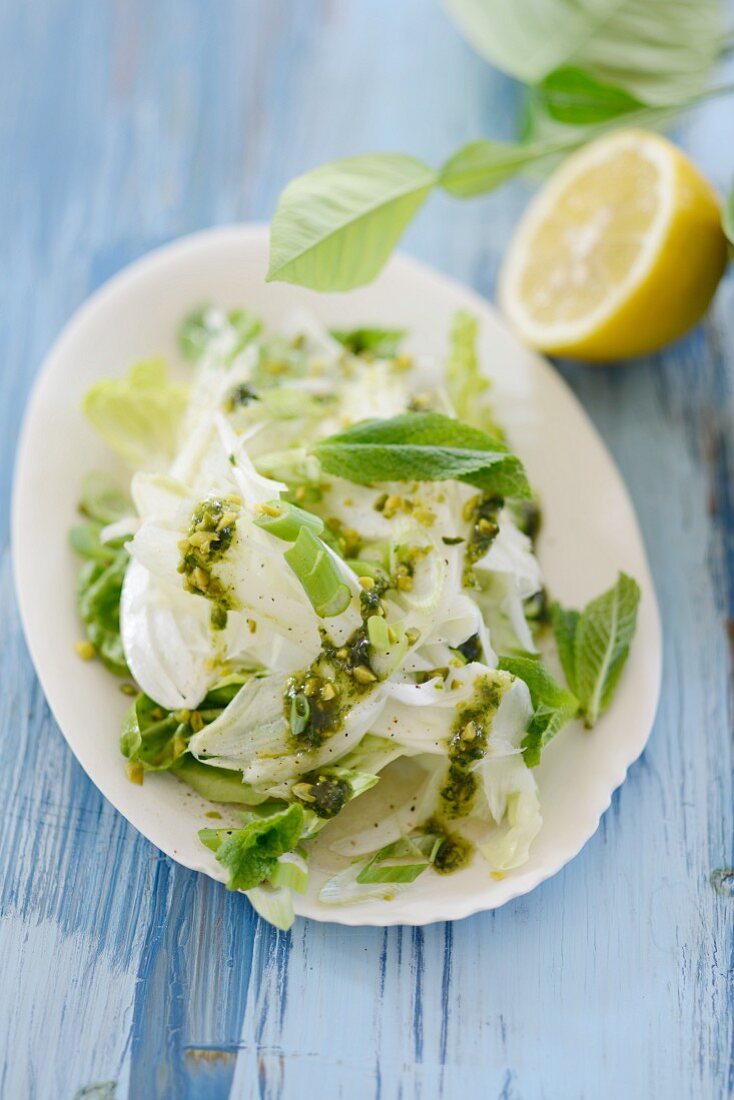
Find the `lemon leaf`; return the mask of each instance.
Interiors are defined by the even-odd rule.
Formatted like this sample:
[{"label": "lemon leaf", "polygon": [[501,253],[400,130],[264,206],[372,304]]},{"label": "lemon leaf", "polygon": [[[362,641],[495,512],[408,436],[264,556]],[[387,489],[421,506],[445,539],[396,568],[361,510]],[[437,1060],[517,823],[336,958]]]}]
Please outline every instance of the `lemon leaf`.
[{"label": "lemon leaf", "polygon": [[371,281],[378,273],[407,226],[427,197],[436,181],[436,173],[421,161],[405,155],[386,153],[351,157],[324,165],[293,180],[282,193],[271,226],[270,264],[267,279],[295,283],[319,290],[348,290]]},{"label": "lemon leaf", "polygon": [[643,108],[645,104],[623,88],[603,82],[584,70],[573,66],[565,66],[550,73],[535,90],[534,94],[552,119],[566,125],[592,125],[602,123]]},{"label": "lemon leaf", "polygon": [[649,103],[664,104],[701,92],[722,46],[722,14],[720,0],[513,0],[512,5],[503,0],[445,0],[447,9],[464,35],[479,53],[506,72],[530,84],[537,84],[555,70],[570,65],[585,69],[602,82],[620,87]]}]

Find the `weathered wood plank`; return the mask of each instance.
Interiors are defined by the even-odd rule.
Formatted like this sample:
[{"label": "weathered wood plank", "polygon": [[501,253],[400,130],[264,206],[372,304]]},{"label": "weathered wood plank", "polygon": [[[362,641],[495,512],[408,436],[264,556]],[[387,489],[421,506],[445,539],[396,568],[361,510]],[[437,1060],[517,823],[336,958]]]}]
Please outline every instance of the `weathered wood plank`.
[{"label": "weathered wood plank", "polygon": [[[732,899],[711,886],[711,871],[732,865],[731,668],[726,625],[734,617],[733,298],[730,274],[707,324],[666,354],[609,372],[561,367],[606,437],[635,498],[650,554],[665,624],[666,670],[660,713],[650,745],[582,855],[554,880],[497,913],[423,930],[348,929],[300,923],[286,936],[256,921],[245,900],[164,860],[108,807],[72,759],[45,707],[21,639],[11,590],[6,514],[19,414],[40,359],[65,319],[89,291],[130,259],[181,232],[231,219],[268,217],[279,189],[292,175],[331,156],[379,148],[406,149],[435,163],[466,138],[512,133],[517,92],[464,46],[436,4],[382,0],[218,0],[106,0],[10,0],[0,11],[0,128],[6,153],[0,166],[0,256],[4,295],[0,326],[0,981],[0,1096],[57,1099],[96,1084],[96,1095],[138,1100],[155,1096],[213,1100],[254,1096],[583,1098],[725,1096],[732,1090]],[[491,294],[501,254],[527,191],[520,185],[466,205],[436,198],[411,228],[405,247]],[[734,171],[732,104],[721,102],[700,112],[680,131],[686,145],[723,189]]]}]

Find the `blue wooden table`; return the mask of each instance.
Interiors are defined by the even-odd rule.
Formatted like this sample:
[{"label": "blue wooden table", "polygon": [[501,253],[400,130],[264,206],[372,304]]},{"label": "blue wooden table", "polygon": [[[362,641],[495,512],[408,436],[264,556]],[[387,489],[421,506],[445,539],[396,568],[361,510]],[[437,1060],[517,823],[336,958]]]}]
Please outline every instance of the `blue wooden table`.
[{"label": "blue wooden table", "polygon": [[[281,186],[296,173],[332,157],[375,149],[405,149],[436,163],[465,139],[513,134],[518,89],[471,53],[433,0],[5,0],[0,7],[0,256],[3,262],[0,331],[0,1091],[1,1100],[293,1098],[478,1098],[583,1100],[720,1098],[734,1091],[732,968],[733,964],[731,690],[734,601],[734,281],[730,273],[706,322],[674,349],[609,371],[562,366],[622,467],[644,529],[665,623],[665,679],[657,724],[645,753],[582,854],[551,882],[499,911],[425,929],[354,929],[300,922],[285,935],[256,920],[246,900],[164,858],[105,803],[68,751],[42,697],[22,638],[12,589],[7,508],[20,415],[39,363],[68,316],[97,285],[147,249],[193,229],[239,219],[267,219]],[[480,202],[432,200],[407,237],[406,248],[491,296],[502,250],[528,192],[518,183]],[[734,109],[731,100],[708,106],[682,123],[677,136],[723,191],[734,176]]]}]

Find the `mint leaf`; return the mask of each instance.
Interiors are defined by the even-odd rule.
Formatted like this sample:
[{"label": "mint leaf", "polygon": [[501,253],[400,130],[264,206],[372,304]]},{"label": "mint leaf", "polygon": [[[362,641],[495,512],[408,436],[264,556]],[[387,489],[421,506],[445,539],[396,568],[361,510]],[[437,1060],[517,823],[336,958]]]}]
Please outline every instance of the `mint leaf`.
[{"label": "mint leaf", "polygon": [[551,606],[550,614],[562,668],[568,684],[572,691],[576,691],[575,644],[575,639],[580,615],[579,611],[563,609],[557,602]]},{"label": "mint leaf", "polygon": [[[609,704],[628,656],[630,645],[635,632],[640,593],[638,583],[622,572],[616,582],[609,590],[593,601],[581,613],[564,611],[556,605],[552,611],[552,620],[565,673],[579,700],[588,728],[592,727]],[[572,646],[573,666],[570,658]]]},{"label": "mint leaf", "polygon": [[609,121],[627,113],[641,109],[646,105],[638,98],[622,88],[599,80],[589,72],[574,66],[564,66],[548,74],[534,91],[534,95],[551,118],[567,125],[591,125]]},{"label": "mint leaf", "polygon": [[385,420],[368,420],[318,442],[312,450],[326,472],[360,484],[390,481],[437,481],[455,479],[474,486],[486,492],[509,497],[529,497],[530,491],[525,472],[519,459],[510,453],[502,442],[473,427],[438,413],[412,413]]},{"label": "mint leaf", "polygon": [[304,815],[301,805],[294,803],[265,817],[243,814],[244,828],[237,830],[221,830],[206,829],[200,830],[199,837],[202,843],[216,853],[217,861],[230,872],[227,888],[231,890],[250,890],[270,878],[276,866],[278,857],[293,850],[299,841],[303,829]]},{"label": "mint leaf", "polygon": [[376,358],[393,359],[398,353],[400,345],[406,334],[406,330],[396,329],[387,329],[372,327],[350,330],[330,330],[331,336],[339,342],[353,354],[369,358]]},{"label": "mint leaf", "polygon": [[502,657],[499,661],[499,668],[521,679],[527,684],[535,712],[522,744],[524,758],[528,767],[536,767],[540,762],[542,749],[560,730],[564,725],[578,714],[579,704],[576,696],[559,684],[539,660],[525,657]]},{"label": "mint leaf", "polygon": [[407,226],[425,200],[436,181],[436,172],[419,160],[400,154],[375,154],[351,157],[322,166],[295,179],[282,192],[271,226],[270,264],[267,279],[296,283],[318,290],[347,290],[371,281],[377,274]]}]

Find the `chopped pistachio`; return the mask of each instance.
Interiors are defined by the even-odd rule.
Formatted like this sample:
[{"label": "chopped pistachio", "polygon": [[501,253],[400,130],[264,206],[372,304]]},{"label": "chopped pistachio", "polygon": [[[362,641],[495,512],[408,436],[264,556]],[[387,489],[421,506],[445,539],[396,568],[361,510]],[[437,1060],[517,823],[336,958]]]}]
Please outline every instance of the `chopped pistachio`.
[{"label": "chopped pistachio", "polygon": [[82,660],[89,661],[93,659],[96,655],[96,650],[93,644],[87,640],[80,640],[75,643],[75,649],[77,654]]},{"label": "chopped pistachio", "polygon": [[138,785],[142,785],[143,783],[144,771],[141,763],[137,761],[128,761],[126,769],[127,778],[132,782]]},{"label": "chopped pistachio", "polygon": [[312,792],[312,785],[305,782],[295,783],[292,789],[293,794],[302,801],[309,803],[312,803],[316,801],[315,797]]},{"label": "chopped pistachio", "polygon": [[279,517],[282,513],[282,509],[275,505],[267,503],[260,503],[255,505],[255,511],[259,514],[263,514],[272,517]]},{"label": "chopped pistachio", "polygon": [[364,685],[374,683],[377,679],[376,675],[366,665],[358,665],[352,671],[352,675],[357,682]]}]

